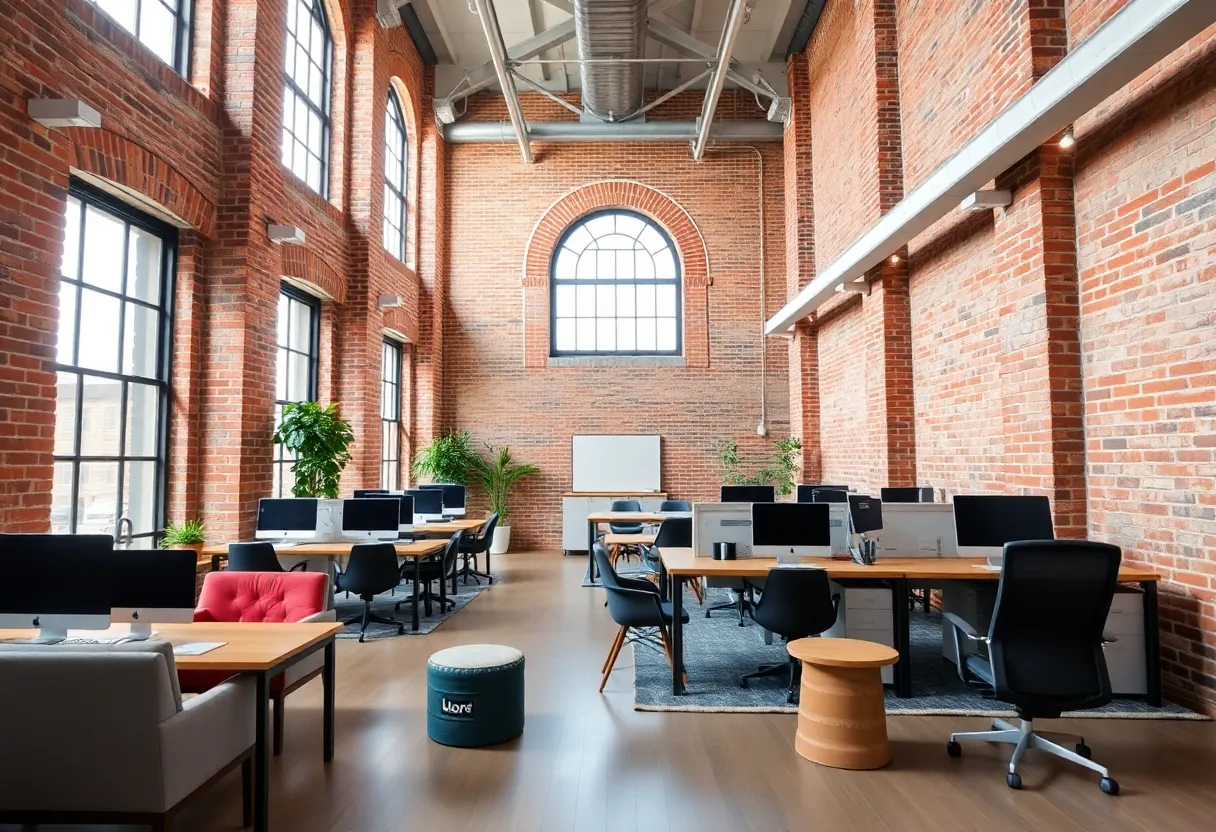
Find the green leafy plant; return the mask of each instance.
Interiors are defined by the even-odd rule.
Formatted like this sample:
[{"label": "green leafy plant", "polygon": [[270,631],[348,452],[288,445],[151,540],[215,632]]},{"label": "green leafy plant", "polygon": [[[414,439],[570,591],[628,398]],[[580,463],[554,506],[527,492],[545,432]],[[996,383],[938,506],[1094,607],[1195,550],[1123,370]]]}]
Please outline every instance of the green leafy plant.
[{"label": "green leafy plant", "polygon": [[179,524],[168,522],[164,530],[159,544],[161,548],[167,549],[187,547],[187,549],[205,543],[205,531],[203,522],[199,520],[186,520]]},{"label": "green leafy plant", "polygon": [[471,469],[473,476],[487,490],[492,512],[498,513],[500,526],[507,526],[509,522],[509,503],[511,492],[516,484],[526,477],[540,472],[536,465],[514,462],[508,446],[495,449],[487,443],[488,459],[476,454]]},{"label": "green leafy plant", "polygon": [[719,447],[717,455],[723,483],[730,485],[773,485],[777,494],[784,496],[793,492],[798,463],[802,447],[801,441],[794,436],[774,441],[772,457],[762,462],[752,475],[742,473],[743,460],[740,455],[737,441],[729,440]]},{"label": "green leafy plant", "polygon": [[319,497],[337,499],[340,474],[352,458],[348,449],[354,439],[350,424],[340,416],[336,403],[325,407],[314,401],[284,404],[282,420],[273,437],[274,444],[281,444],[296,456],[292,469],[296,479],[291,492],[295,497]]},{"label": "green leafy plant", "polygon": [[436,438],[417,452],[412,464],[414,475],[420,478],[429,478],[435,482],[442,482],[463,484],[467,482],[471,471],[480,457],[472,447],[470,433],[451,431]]},{"label": "green leafy plant", "polygon": [[742,460],[739,454],[738,442],[734,440],[729,440],[719,447],[717,454],[719,466],[722,472],[721,476],[723,485],[737,485],[748,484],[750,479],[738,470],[742,464]]}]

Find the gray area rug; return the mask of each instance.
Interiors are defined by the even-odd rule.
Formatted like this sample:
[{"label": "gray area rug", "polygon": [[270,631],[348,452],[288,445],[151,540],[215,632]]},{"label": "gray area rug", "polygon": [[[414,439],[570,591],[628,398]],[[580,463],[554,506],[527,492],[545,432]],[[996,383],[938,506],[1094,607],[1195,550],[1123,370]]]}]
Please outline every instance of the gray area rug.
[{"label": "gray area rug", "polygon": [[[749,619],[742,628],[729,610],[714,614],[711,619],[704,618],[704,608],[729,598],[720,589],[700,607],[691,595],[686,595],[685,606],[692,619],[684,629],[684,655],[688,681],[686,694],[677,698],[671,694],[671,673],[664,654],[634,643],[635,677],[635,710],[648,711],[796,713],[796,706],[785,704],[785,675],[751,680],[747,689],[740,686],[739,676],[757,669],[757,665],[784,662],[787,656],[783,642],[775,636],[773,645],[764,645],[762,628]],[[941,657],[941,614],[914,612],[909,617],[913,667],[913,696],[899,700],[890,688],[885,691],[886,710],[890,714],[972,716],[1016,718],[1014,711],[1003,703],[986,697],[960,680],[953,663]],[[1156,709],[1138,699],[1120,698],[1099,709],[1065,714],[1069,717],[1208,720],[1205,716],[1168,702]]]},{"label": "gray area rug", "polygon": [[[394,593],[385,592],[377,595],[372,606],[373,611],[381,615],[391,617],[405,624],[405,635],[424,635],[433,631],[444,622],[456,614],[481,593],[490,588],[483,577],[481,586],[470,581],[468,585],[458,582],[458,594],[448,598],[455,601],[455,606],[445,614],[441,613],[437,593],[432,604],[432,615],[427,617],[423,600],[419,600],[420,628],[417,632],[410,629],[411,617],[411,588],[409,584],[400,584]],[[335,596],[335,608],[340,622],[363,614],[363,602],[356,596],[338,592]],[[399,636],[398,629],[395,625],[386,625],[372,622],[366,631],[365,640],[371,640]],[[337,638],[359,639],[360,622],[344,625]],[[401,610],[394,612],[394,605],[401,603]]]}]

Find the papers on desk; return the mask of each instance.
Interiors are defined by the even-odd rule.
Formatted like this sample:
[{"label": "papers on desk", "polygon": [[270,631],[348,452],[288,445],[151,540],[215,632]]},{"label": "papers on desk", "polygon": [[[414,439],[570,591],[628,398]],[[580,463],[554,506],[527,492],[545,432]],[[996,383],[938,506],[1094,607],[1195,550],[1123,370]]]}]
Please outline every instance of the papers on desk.
[{"label": "papers on desk", "polygon": [[174,645],[173,650],[175,656],[199,656],[214,650],[227,644],[226,642],[196,642],[177,645]]},{"label": "papers on desk", "polygon": [[981,570],[998,573],[1002,571],[1002,566],[984,563],[985,564],[973,564],[973,567]]}]

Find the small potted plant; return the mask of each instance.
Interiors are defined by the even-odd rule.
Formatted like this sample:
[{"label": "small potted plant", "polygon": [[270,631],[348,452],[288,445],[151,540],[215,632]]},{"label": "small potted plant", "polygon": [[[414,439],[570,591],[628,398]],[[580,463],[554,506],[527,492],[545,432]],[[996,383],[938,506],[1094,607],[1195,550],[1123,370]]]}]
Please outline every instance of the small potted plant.
[{"label": "small potted plant", "polygon": [[273,443],[282,445],[296,456],[292,468],[295,480],[291,490],[294,497],[335,499],[339,497],[338,486],[341,473],[352,457],[348,449],[355,439],[350,425],[339,413],[337,404],[323,406],[315,401],[284,404],[282,420],[273,437]]},{"label": "small potted plant", "polygon": [[476,479],[486,488],[492,512],[500,515],[490,552],[494,554],[502,554],[508,551],[511,532],[509,502],[512,490],[519,481],[528,476],[539,473],[539,468],[534,465],[514,462],[508,447],[504,446],[496,450],[487,444],[489,459],[474,455],[471,471]]},{"label": "small potted plant", "polygon": [[472,447],[470,433],[451,431],[437,437],[418,451],[412,463],[413,472],[417,478],[428,478],[433,482],[442,483],[465,484],[477,457]]},{"label": "small potted plant", "polygon": [[196,555],[201,556],[205,541],[204,531],[204,523],[200,520],[185,520],[179,524],[169,522],[163,531],[159,546],[164,549],[189,549],[194,551]]},{"label": "small potted plant", "polygon": [[790,437],[773,441],[773,455],[770,459],[762,461],[753,475],[745,475],[740,470],[743,462],[737,441],[729,440],[719,447],[717,454],[723,485],[773,485],[777,496],[787,496],[793,494],[802,444],[798,438]]}]

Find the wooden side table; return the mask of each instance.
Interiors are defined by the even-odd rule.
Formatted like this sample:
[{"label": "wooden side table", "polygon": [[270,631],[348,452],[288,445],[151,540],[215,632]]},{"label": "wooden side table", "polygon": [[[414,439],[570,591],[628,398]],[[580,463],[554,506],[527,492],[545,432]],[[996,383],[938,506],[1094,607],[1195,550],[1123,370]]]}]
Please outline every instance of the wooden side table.
[{"label": "wooden side table", "polygon": [[890,762],[891,753],[887,735],[883,692],[880,669],[897,661],[899,657],[895,649],[878,643],[844,638],[804,638],[788,643],[789,654],[802,662],[802,676],[795,750],[805,758],[825,766],[855,770],[877,769]]}]

